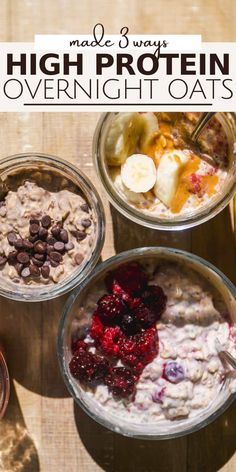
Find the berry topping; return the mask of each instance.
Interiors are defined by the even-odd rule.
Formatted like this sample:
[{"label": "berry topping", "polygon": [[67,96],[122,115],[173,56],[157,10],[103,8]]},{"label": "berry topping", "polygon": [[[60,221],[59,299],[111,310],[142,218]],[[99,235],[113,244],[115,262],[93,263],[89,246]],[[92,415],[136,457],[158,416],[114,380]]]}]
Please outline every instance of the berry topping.
[{"label": "berry topping", "polygon": [[92,322],[90,330],[90,334],[91,338],[93,338],[97,344],[99,344],[101,339],[102,339],[104,331],[104,327],[99,317],[98,315],[97,317],[97,313],[96,311],[93,315]]},{"label": "berry topping", "polygon": [[135,318],[131,314],[127,313],[123,315],[120,325],[121,328],[124,333],[129,336],[138,333],[141,329],[140,325],[139,324]]},{"label": "berry topping", "polygon": [[135,317],[142,327],[146,328],[149,327],[155,323],[157,317],[156,317],[155,313],[142,303],[140,303],[133,311],[133,313]]},{"label": "berry topping", "polygon": [[116,295],[103,295],[98,302],[98,307],[97,312],[101,319],[104,324],[112,324],[116,319],[117,321],[119,317],[125,313],[126,309],[126,307],[122,299]]},{"label": "berry topping", "polygon": [[162,404],[163,402],[163,398],[165,394],[166,387],[164,387],[159,390],[157,390],[153,393],[152,398],[152,399],[154,403],[158,403]]},{"label": "berry topping", "polygon": [[129,369],[122,367],[113,367],[105,378],[105,383],[108,387],[109,391],[111,391],[114,397],[119,397],[126,398],[130,396],[130,395],[134,393],[135,387],[136,378]]},{"label": "berry topping", "polygon": [[183,380],[184,380],[185,376],[184,374],[184,370],[182,366],[176,362],[172,361],[170,361],[164,365],[163,372],[163,377],[168,381],[172,383],[178,383]]},{"label": "berry topping", "polygon": [[84,340],[78,339],[80,340],[76,340],[72,341],[71,350],[72,348],[72,352],[74,355],[77,351],[81,350],[86,351],[88,348],[88,344],[83,341]]},{"label": "berry topping", "polygon": [[101,341],[101,346],[100,346],[103,353],[109,356],[118,357],[120,352],[120,345],[122,341],[122,337],[123,335],[121,330],[117,325],[116,327],[112,327],[106,328],[103,337]]},{"label": "berry topping", "polygon": [[114,271],[110,273],[106,281],[107,283],[108,290],[114,293],[114,285],[118,284],[126,293],[133,296],[137,295],[144,290],[147,284],[147,276],[143,269],[139,264],[135,262],[124,264],[120,266]]},{"label": "berry topping", "polygon": [[123,362],[128,365],[133,367],[136,372],[141,372],[145,365],[149,363],[154,359],[158,352],[158,341],[157,332],[155,327],[151,327],[145,331],[130,337],[126,337],[123,342],[120,348],[120,357]]},{"label": "berry topping", "polygon": [[194,173],[190,175],[189,182],[189,192],[196,194],[199,196],[200,196],[204,193],[203,188],[202,176]]},{"label": "berry topping", "polygon": [[148,307],[155,315],[156,320],[158,320],[166,308],[167,298],[164,292],[161,287],[153,285],[151,285],[147,287],[147,289],[143,292],[142,296],[142,300],[146,307]]},{"label": "berry topping", "polygon": [[83,349],[79,349],[74,355],[71,360],[69,366],[71,374],[77,379],[81,381],[86,383],[90,383],[96,381],[101,381],[104,379],[108,372],[109,365],[107,360],[99,356],[86,351]]},{"label": "berry topping", "polygon": [[[136,384],[143,370],[158,354],[158,336],[156,323],[165,309],[167,298],[160,286],[148,286],[148,276],[137,262],[123,265],[114,271],[109,273],[105,281],[110,293],[102,296],[97,303],[97,308],[92,317],[92,322],[84,337],[72,340],[71,350],[74,356],[70,364],[70,369],[75,378],[87,383],[98,380],[107,386],[114,397],[126,398],[134,393]],[[100,365],[104,366],[101,375]],[[156,397],[154,401],[162,401]],[[94,354],[94,350],[101,355]],[[103,359],[105,364],[101,364]]]}]

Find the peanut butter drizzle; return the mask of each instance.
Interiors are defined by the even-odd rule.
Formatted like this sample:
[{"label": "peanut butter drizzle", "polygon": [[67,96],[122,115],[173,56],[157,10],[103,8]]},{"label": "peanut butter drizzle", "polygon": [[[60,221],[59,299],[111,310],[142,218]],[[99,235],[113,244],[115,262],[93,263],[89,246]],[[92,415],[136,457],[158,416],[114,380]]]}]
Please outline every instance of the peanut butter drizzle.
[{"label": "peanut butter drizzle", "polygon": [[[179,213],[189,198],[192,194],[190,176],[198,171],[200,166],[201,160],[197,155],[192,155],[189,161],[180,172],[178,186],[170,208],[172,213]],[[160,114],[159,121],[159,129],[160,133],[149,147],[148,154],[153,160],[155,165],[158,167],[161,157],[164,153],[175,149],[174,143],[171,134],[173,126],[173,121],[170,119],[171,115],[167,114]],[[218,182],[218,178],[217,175],[202,175],[200,183],[201,190],[195,197],[199,197],[205,193],[210,197],[215,193],[215,188]],[[174,118],[179,120],[177,127],[181,130],[181,114],[175,114]],[[167,121],[160,121],[164,118],[169,120]]]},{"label": "peanut butter drizzle", "polygon": [[184,167],[181,173],[180,172],[179,183],[176,192],[171,204],[170,210],[174,213],[179,213],[189,197],[191,192],[189,190],[189,179],[191,175],[191,174],[196,173],[199,168],[200,162],[200,158],[194,155]]},{"label": "peanut butter drizzle", "polygon": [[[180,174],[179,183],[174,197],[171,205],[170,210],[174,213],[179,213],[184,205],[187,201],[189,197],[193,192],[191,191],[190,176],[198,171],[201,161],[199,157],[193,156],[185,166],[183,170]],[[210,197],[214,194],[216,186],[218,182],[218,176],[214,175],[202,175],[199,184],[201,189],[198,194],[199,197],[201,193],[207,193],[208,197]]]}]

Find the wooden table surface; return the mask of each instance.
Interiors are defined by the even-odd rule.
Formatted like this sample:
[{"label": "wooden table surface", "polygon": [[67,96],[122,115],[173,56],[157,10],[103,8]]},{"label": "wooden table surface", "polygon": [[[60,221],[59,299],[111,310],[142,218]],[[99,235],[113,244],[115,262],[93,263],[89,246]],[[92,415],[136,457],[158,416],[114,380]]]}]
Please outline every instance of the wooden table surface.
[{"label": "wooden table surface", "polygon": [[[58,322],[65,298],[54,301],[31,305],[0,299],[0,336],[5,345],[12,382],[10,403],[5,417],[0,426],[0,470],[4,472],[95,472],[99,471],[120,472],[212,472],[217,471],[236,472],[236,401],[225,414],[208,427],[188,437],[175,440],[158,442],[127,439],[104,429],[84,414],[68,395],[59,372],[56,354],[56,341]],[[113,3],[109,0],[0,0],[0,41],[33,41],[35,33],[89,33],[96,22],[103,22],[108,33],[116,33],[123,25],[128,25],[133,33],[202,33],[204,41],[236,41],[235,28],[236,11],[234,0],[145,0],[117,0]],[[0,158],[15,153],[36,151],[58,155],[76,164],[95,182],[100,193],[104,195],[93,168],[91,157],[91,146],[93,131],[99,115],[91,113],[44,113],[2,114],[0,116]],[[236,254],[229,208],[209,222],[189,231],[168,233],[148,230],[131,223],[112,210],[104,197],[107,219],[107,236],[102,256],[104,260],[116,252],[143,245],[164,245],[186,249],[206,258],[215,264],[236,283]]]}]

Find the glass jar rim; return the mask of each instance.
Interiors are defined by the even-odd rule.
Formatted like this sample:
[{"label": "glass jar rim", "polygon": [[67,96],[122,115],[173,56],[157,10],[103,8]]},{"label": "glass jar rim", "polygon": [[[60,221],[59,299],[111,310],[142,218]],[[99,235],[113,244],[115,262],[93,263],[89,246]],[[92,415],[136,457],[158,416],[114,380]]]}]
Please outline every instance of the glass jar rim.
[{"label": "glass jar rim", "polygon": [[15,154],[4,158],[0,160],[0,178],[4,171],[12,170],[15,166],[29,162],[41,163],[50,166],[52,171],[60,170],[64,172],[69,180],[75,179],[74,183],[80,188],[87,198],[94,209],[96,218],[97,227],[96,238],[93,251],[90,258],[85,264],[81,271],[75,271],[63,281],[54,285],[37,285],[34,287],[25,285],[21,287],[17,286],[7,290],[0,285],[0,295],[7,298],[18,301],[33,302],[43,301],[53,299],[70,291],[84,279],[95,266],[100,256],[104,244],[105,236],[105,215],[102,201],[95,187],[87,176],[78,168],[73,164],[59,157],[44,153],[29,152],[25,153]]},{"label": "glass jar rim", "polygon": [[10,393],[10,382],[8,368],[3,354],[0,349],[0,369],[2,381],[2,386],[3,390],[1,393],[2,400],[0,406],[0,419],[2,418],[4,414],[8,404]]}]

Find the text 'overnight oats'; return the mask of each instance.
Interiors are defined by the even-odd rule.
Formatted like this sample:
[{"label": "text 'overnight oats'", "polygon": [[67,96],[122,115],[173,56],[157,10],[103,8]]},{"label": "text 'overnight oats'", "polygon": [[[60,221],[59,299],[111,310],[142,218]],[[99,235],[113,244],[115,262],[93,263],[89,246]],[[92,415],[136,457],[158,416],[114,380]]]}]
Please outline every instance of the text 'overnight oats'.
[{"label": "text 'overnight oats'", "polygon": [[115,190],[125,202],[135,209],[149,216],[165,219],[186,216],[208,207],[222,189],[226,181],[230,165],[229,160],[229,147],[227,135],[220,121],[216,117],[212,118],[200,135],[196,144],[191,141],[191,134],[200,116],[200,113],[163,113],[142,113],[134,112],[132,113],[118,113],[113,119],[108,129],[105,141],[105,159],[108,173]]},{"label": "text 'overnight oats'", "polygon": [[84,401],[93,402],[94,408],[129,422],[153,424],[157,421],[170,421],[196,417],[215,401],[226,380],[233,372],[222,363],[217,351],[216,344],[217,340],[232,354],[236,355],[236,329],[231,321],[224,301],[218,290],[195,272],[178,263],[163,260],[158,264],[133,262],[124,264],[106,275],[105,280],[95,284],[79,310],[78,319],[74,319],[72,326],[71,357],[69,364],[70,373],[79,383],[84,392]]},{"label": "text 'overnight oats'", "polygon": [[17,284],[55,284],[62,281],[90,258],[94,239],[95,227],[96,222],[91,208],[83,195],[64,188],[60,189],[60,180],[56,178],[59,183],[57,191],[50,191],[34,181],[26,180],[20,183],[18,187],[7,192],[5,197],[0,203],[0,276]]}]

